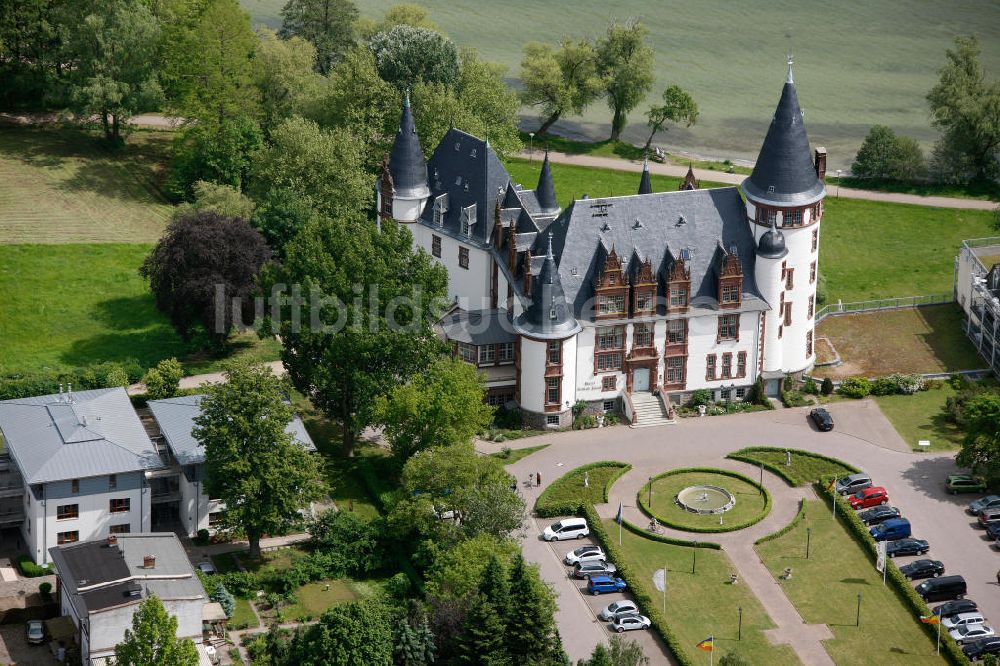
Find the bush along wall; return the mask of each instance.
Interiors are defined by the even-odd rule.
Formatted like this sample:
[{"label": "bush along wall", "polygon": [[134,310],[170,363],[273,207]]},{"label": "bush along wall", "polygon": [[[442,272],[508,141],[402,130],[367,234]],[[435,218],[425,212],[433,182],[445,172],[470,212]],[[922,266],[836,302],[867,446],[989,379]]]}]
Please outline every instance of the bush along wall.
[{"label": "bush along wall", "polygon": [[[848,501],[829,488],[834,477],[828,476],[814,484],[817,494],[832,508],[832,502],[836,502],[838,518],[852,536],[866,551],[873,565],[877,556],[876,543],[869,533],[868,528],[851,508]],[[931,612],[928,606],[917,593],[911,583],[900,571],[895,562],[887,558],[887,582],[913,614],[915,621],[919,621],[919,616],[929,616]],[[942,634],[941,651],[948,661],[956,666],[969,664],[957,642]],[[937,626],[923,624],[924,629],[932,639],[936,641],[937,635]]]},{"label": "bush along wall", "polygon": [[[695,467],[675,469],[657,475],[649,482],[643,486],[638,495],[638,503],[641,509],[646,515],[656,518],[662,525],[686,532],[709,533],[717,533],[728,532],[747,528],[761,521],[769,514],[772,504],[772,499],[769,491],[758,482],[740,473],[724,469]],[[719,474],[735,478],[745,482],[761,490],[765,497],[765,504],[759,513],[749,520],[738,524],[714,525],[699,527],[688,525],[681,525],[654,513],[646,500],[649,485],[662,478],[682,473],[689,473],[692,472],[701,472]]]},{"label": "bush along wall", "polygon": [[138,382],[146,371],[134,358],[121,362],[105,362],[84,367],[13,374],[0,377],[0,400],[16,399],[58,393],[60,384],[66,387],[71,384],[76,391],[106,388],[115,383],[118,377],[127,377],[130,383]]}]

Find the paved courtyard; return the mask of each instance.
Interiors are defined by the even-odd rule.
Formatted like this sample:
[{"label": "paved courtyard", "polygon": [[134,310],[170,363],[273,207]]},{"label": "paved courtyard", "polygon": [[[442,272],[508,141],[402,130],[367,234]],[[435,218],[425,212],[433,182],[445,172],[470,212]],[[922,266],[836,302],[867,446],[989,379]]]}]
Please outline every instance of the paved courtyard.
[{"label": "paved courtyard", "polygon": [[[781,409],[770,412],[679,420],[677,425],[636,429],[621,427],[541,435],[525,442],[526,447],[548,442],[551,446],[508,467],[518,480],[533,472],[541,472],[543,487],[574,467],[600,460],[622,460],[634,467],[613,485],[609,503],[597,508],[603,517],[614,516],[620,501],[629,520],[640,525],[647,521],[635,506],[636,493],[648,477],[670,468],[705,465],[750,471],[748,466],[724,458],[726,454],[746,446],[765,445],[809,450],[843,459],[869,472],[878,485],[886,486],[892,501],[913,522],[914,536],[930,540],[930,556],[943,561],[949,573],[962,574],[969,583],[969,593],[990,620],[1000,623],[1000,596],[995,578],[1000,564],[1000,553],[984,541],[983,532],[970,526],[975,520],[963,511],[972,497],[946,495],[942,479],[956,469],[952,454],[913,454],[872,400],[837,403],[829,407],[837,425],[833,433],[818,433],[807,419],[807,409]],[[789,487],[774,475],[764,473],[764,483],[774,497],[774,508],[765,520],[746,530],[712,536],[723,547],[778,627],[768,633],[771,641],[790,644],[804,664],[832,664],[820,641],[830,636],[825,625],[806,626],[761,563],[752,547],[754,540],[787,524],[795,514],[798,499],[812,491]],[[553,547],[537,538],[547,520],[528,519],[523,545],[526,558],[540,565],[543,578],[552,585],[559,597],[557,619],[567,652],[573,661],[588,656],[595,645],[610,636],[603,624],[596,621],[588,598],[581,594],[559,559],[569,547],[565,542]],[[665,650],[651,635],[642,639],[653,664],[669,663]],[[523,490],[531,507],[541,488]],[[482,442],[481,450],[493,450],[500,446]]]}]

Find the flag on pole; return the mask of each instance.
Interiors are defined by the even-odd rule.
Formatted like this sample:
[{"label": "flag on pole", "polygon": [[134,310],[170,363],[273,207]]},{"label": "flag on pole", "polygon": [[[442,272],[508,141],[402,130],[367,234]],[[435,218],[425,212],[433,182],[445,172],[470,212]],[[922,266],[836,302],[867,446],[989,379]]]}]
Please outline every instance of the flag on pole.
[{"label": "flag on pole", "polygon": [[623,516],[623,508],[622,503],[620,503],[617,514],[615,520],[620,526],[622,524]]},{"label": "flag on pole", "polygon": [[710,652],[714,651],[714,636],[709,636],[709,637],[697,644],[696,647],[701,650]]},{"label": "flag on pole", "polygon": [[934,615],[929,616],[920,616],[920,621],[925,624],[936,625],[940,624],[940,616]]},{"label": "flag on pole", "polygon": [[827,491],[831,491],[834,489],[836,482],[836,477],[833,477],[827,487]]}]

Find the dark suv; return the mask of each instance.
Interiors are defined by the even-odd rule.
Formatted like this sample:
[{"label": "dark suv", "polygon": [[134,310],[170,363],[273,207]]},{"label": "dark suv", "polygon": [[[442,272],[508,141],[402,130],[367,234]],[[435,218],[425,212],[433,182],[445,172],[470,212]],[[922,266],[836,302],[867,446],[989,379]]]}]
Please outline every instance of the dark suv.
[{"label": "dark suv", "polygon": [[827,410],[821,407],[817,407],[810,411],[809,416],[819,430],[824,432],[833,431],[834,425],[832,417]]}]

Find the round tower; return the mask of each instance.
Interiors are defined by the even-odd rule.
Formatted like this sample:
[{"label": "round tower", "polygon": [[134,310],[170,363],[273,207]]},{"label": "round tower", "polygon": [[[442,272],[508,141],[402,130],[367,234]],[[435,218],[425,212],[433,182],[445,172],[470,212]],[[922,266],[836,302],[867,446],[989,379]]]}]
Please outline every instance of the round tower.
[{"label": "round tower", "polygon": [[380,219],[392,218],[401,223],[411,223],[417,220],[431,194],[428,182],[427,167],[420,145],[410,105],[408,92],[405,98],[399,126],[390,154],[383,162],[382,174],[377,183],[377,207]]},{"label": "round tower", "polygon": [[810,369],[815,362],[814,322],[820,227],[826,190],[824,185],[826,152],[818,147],[814,163],[793,80],[792,61],[789,57],[787,76],[779,102],[752,173],[741,185],[747,204],[748,221],[758,243],[758,257],[755,272],[758,286],[771,307],[765,319],[764,370],[776,373],[799,373]]},{"label": "round tower", "polygon": [[518,334],[519,402],[526,424],[537,427],[566,427],[572,424],[571,406],[575,401],[577,335],[582,328],[567,305],[553,252],[550,232],[547,251],[541,270],[533,282],[531,304],[513,322],[514,330]]}]

